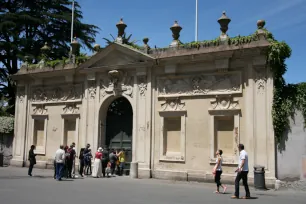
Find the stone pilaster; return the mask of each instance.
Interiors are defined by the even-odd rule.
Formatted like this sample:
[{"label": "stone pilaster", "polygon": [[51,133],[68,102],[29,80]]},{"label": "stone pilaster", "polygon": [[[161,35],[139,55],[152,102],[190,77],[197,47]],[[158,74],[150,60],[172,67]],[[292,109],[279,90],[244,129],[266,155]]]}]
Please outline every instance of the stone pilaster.
[{"label": "stone pilaster", "polygon": [[28,102],[28,94],[29,96],[28,89],[29,89],[28,85],[20,84],[17,88],[17,96],[15,104],[15,117],[14,132],[13,153],[13,158],[11,162],[12,167],[13,166],[24,166],[26,161],[27,161],[25,152],[26,150],[26,146],[25,141],[26,133]]},{"label": "stone pilaster", "polygon": [[253,67],[251,63],[247,65],[246,74],[245,72],[246,82],[244,100],[245,125],[244,130],[245,128],[245,134],[244,138],[246,139],[240,141],[240,143],[246,143],[243,145],[245,145],[247,149],[251,154],[249,154],[249,166],[251,169],[254,165],[255,157],[254,151],[255,153],[255,143],[256,139],[254,135],[253,122],[254,124],[254,88],[253,71]]},{"label": "stone pilaster", "polygon": [[266,177],[273,179],[275,178],[275,163],[274,140],[274,136],[272,118],[273,91],[273,81],[272,74],[266,66],[265,56],[261,56],[253,59],[253,67],[254,87],[253,91],[254,97],[254,138],[256,138],[254,142],[254,151],[255,155],[254,162],[255,165],[263,165],[266,169]]},{"label": "stone pilaster", "polygon": [[88,143],[91,145],[92,152],[95,152],[97,148],[97,141],[95,141],[96,136],[95,135],[95,126],[96,112],[96,108],[97,88],[97,84],[96,80],[95,75],[90,75],[90,78],[88,75],[87,82],[87,130],[86,134],[87,142]]}]

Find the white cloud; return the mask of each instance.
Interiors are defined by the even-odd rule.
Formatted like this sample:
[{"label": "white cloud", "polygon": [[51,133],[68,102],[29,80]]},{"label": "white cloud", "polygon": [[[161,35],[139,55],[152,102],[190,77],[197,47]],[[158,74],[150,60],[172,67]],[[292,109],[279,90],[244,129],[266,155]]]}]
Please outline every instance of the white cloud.
[{"label": "white cloud", "polygon": [[[285,11],[295,7],[301,4],[306,2],[305,0],[286,0],[285,3],[279,3],[278,6],[275,7],[271,7],[266,9],[266,12],[260,14],[241,22],[234,25],[236,27],[240,27],[246,25],[250,23],[255,22],[260,19],[266,19],[269,17],[277,16],[278,15]],[[275,4],[276,3],[272,4],[275,5]]]}]

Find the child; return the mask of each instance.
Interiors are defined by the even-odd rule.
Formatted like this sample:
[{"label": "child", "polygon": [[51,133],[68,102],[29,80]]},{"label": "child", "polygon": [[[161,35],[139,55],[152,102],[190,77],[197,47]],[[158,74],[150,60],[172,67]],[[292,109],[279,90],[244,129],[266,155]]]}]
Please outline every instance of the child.
[{"label": "child", "polygon": [[111,173],[111,164],[109,161],[107,164],[106,172],[106,176],[109,177]]}]

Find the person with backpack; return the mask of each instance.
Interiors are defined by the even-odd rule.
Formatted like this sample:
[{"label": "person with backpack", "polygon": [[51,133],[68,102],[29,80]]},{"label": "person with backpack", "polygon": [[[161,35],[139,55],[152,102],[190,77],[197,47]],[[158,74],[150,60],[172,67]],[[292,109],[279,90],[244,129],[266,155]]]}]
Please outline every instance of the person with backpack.
[{"label": "person with backpack", "polygon": [[91,175],[92,173],[91,162],[92,156],[91,149],[89,149],[88,144],[87,146],[88,148],[85,149],[84,154],[85,171],[86,176],[87,175]]},{"label": "person with backpack", "polygon": [[68,178],[72,178],[72,171],[75,158],[76,154],[75,149],[74,151],[74,146],[72,145],[69,146],[71,147],[67,150],[66,157],[67,164],[68,176],[67,174]]}]

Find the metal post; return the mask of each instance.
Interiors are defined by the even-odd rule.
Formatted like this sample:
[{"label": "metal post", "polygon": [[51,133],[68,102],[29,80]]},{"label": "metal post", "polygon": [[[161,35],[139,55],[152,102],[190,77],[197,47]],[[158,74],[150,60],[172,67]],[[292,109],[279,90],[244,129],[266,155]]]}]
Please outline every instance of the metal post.
[{"label": "metal post", "polygon": [[197,43],[198,39],[198,0],[196,0],[196,12],[195,27],[195,40]]},{"label": "metal post", "polygon": [[75,4],[75,0],[73,0],[72,3],[72,15],[71,30],[71,44],[73,40],[73,36],[74,22],[74,14]]}]

